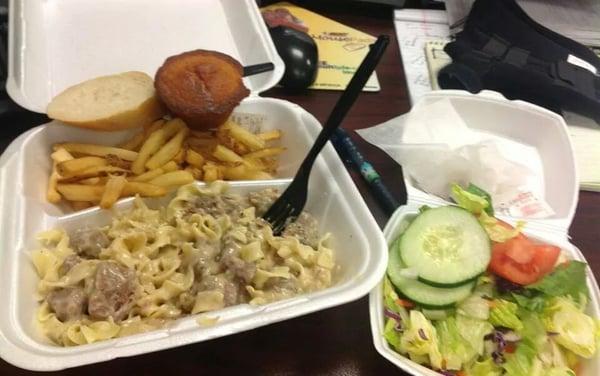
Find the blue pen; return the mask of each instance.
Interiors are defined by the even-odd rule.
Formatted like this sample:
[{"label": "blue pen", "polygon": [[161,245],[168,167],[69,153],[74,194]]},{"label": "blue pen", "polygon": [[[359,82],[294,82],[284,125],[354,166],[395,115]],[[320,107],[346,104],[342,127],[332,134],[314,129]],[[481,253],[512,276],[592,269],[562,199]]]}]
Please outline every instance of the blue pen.
[{"label": "blue pen", "polygon": [[362,155],[354,143],[345,130],[338,128],[333,135],[331,139],[332,143],[344,161],[350,163],[359,169],[360,173],[369,185],[375,197],[388,215],[391,215],[400,204],[382,181],[381,177],[373,167]]}]

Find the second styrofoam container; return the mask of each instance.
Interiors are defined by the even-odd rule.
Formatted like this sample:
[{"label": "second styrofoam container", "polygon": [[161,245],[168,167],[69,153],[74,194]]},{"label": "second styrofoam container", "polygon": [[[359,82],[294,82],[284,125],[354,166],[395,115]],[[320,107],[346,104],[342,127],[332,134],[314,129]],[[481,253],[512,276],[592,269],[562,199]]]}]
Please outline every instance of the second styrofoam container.
[{"label": "second styrofoam container", "polygon": [[[528,149],[528,156],[510,155],[511,159],[525,165],[533,171],[540,180],[536,182],[536,194],[547,201],[556,214],[546,219],[527,220],[525,234],[537,241],[558,246],[572,259],[586,262],[580,250],[569,242],[567,232],[573,218],[578,199],[577,178],[574,156],[564,120],[558,115],[540,107],[521,101],[509,101],[498,93],[486,92],[474,95],[465,91],[437,91],[426,95],[420,100],[425,103],[448,98],[468,127],[479,133],[496,140],[506,147],[516,143]],[[416,363],[392,349],[383,337],[384,321],[384,312],[382,285],[381,281],[371,292],[369,298],[370,321],[375,348],[381,355],[400,368],[413,375],[439,375],[438,373]],[[442,199],[428,194],[417,187],[413,180],[408,177],[404,180],[407,187],[408,199],[407,204],[397,209],[386,225],[384,232],[388,246],[394,241],[417,214],[420,206],[425,205],[435,207],[452,204]],[[600,292],[592,271],[588,270],[587,282],[590,292],[587,314],[600,319]],[[596,354],[594,358],[583,362],[582,372],[577,375],[588,376],[600,374],[600,354]],[[500,219],[515,225],[517,218],[500,216]]]}]

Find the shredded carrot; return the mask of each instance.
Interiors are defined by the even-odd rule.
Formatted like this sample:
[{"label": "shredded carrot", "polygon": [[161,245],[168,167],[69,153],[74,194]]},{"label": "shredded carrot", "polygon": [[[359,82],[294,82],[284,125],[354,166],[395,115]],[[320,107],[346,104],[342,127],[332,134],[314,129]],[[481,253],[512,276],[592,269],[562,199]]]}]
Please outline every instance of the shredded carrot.
[{"label": "shredded carrot", "polygon": [[410,302],[412,301],[401,299],[397,299],[396,302],[399,305],[406,308],[412,308],[414,307],[414,303]]},{"label": "shredded carrot", "polygon": [[487,300],[487,305],[488,303],[489,308],[495,308],[496,306],[496,302],[493,300]]},{"label": "shredded carrot", "polygon": [[508,353],[514,353],[516,349],[516,347],[514,343],[507,343],[505,347],[505,351]]},{"label": "shredded carrot", "polygon": [[467,376],[467,374],[463,371],[458,371],[456,374],[456,376]]}]

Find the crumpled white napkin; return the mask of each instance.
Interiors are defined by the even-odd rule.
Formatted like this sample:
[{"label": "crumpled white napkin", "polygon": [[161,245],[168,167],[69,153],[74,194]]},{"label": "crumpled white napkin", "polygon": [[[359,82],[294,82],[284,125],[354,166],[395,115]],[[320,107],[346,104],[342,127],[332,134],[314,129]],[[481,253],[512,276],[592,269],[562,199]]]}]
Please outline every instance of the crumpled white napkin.
[{"label": "crumpled white napkin", "polygon": [[[433,102],[420,102],[408,113],[376,126],[357,131],[365,140],[383,150],[402,166],[405,173],[416,181],[418,188],[426,192],[446,199],[450,198],[450,185],[455,182],[464,186],[472,183],[487,191],[493,198],[500,198],[505,201],[517,196],[523,192],[531,193],[527,186],[527,181],[534,173],[527,167],[506,158],[498,144],[495,140],[469,128],[455,109],[450,100],[444,98]],[[540,210],[535,213],[530,213],[532,217],[545,217],[553,214],[550,208],[543,200],[539,200]],[[503,202],[494,201],[494,206],[503,207]]]}]

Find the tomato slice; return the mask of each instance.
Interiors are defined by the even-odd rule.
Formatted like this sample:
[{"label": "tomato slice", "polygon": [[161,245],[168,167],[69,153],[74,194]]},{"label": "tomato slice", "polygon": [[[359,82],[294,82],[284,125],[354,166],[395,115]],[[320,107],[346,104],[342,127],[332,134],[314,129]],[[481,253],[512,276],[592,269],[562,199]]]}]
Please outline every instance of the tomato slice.
[{"label": "tomato slice", "polygon": [[492,249],[492,256],[489,268],[492,272],[512,282],[522,285],[530,284],[536,282],[541,276],[538,269],[531,263],[519,264],[505,254],[505,247],[499,247],[506,243],[500,243],[494,245]]},{"label": "tomato slice", "polygon": [[538,244],[533,245],[534,251],[534,255],[533,262],[539,269],[540,273],[544,275],[552,271],[559,257],[561,252],[560,248],[555,246],[550,245]]},{"label": "tomato slice", "polygon": [[534,250],[532,246],[532,242],[524,236],[520,235],[509,240],[504,243],[498,244],[504,249],[505,255],[513,260],[519,264],[526,264],[531,262],[534,258]]}]

